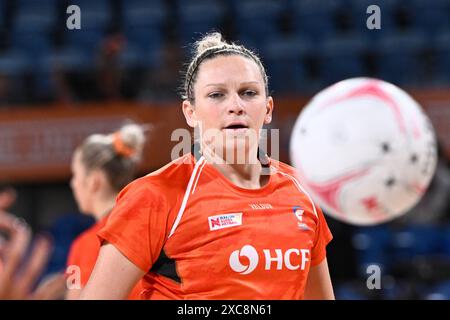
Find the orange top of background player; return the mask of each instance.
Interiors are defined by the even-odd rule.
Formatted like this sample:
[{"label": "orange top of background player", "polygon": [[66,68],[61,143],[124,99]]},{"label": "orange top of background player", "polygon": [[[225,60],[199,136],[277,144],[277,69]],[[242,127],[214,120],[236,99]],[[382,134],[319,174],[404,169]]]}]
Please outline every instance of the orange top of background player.
[{"label": "orange top of background player", "polygon": [[[67,273],[70,281],[66,296],[67,299],[76,299],[87,282],[95,264],[100,247],[100,241],[95,233],[105,225],[109,214],[114,205],[117,194],[127,184],[134,179],[136,168],[140,161],[143,147],[145,140],[143,128],[135,124],[124,125],[119,131],[109,135],[95,134],[88,137],[74,153],[72,161],[72,173],[71,186],[75,198],[81,212],[92,215],[96,219],[97,223],[77,237],[71,245],[67,263]],[[137,285],[128,299],[138,299],[141,287]]]}]

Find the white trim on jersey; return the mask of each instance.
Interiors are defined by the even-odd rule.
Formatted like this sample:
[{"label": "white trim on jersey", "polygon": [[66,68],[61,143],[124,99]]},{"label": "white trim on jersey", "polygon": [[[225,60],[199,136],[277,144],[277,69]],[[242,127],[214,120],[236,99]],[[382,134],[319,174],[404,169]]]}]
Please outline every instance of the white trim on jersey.
[{"label": "white trim on jersey", "polygon": [[293,182],[296,187],[308,197],[313,207],[314,212],[317,218],[318,218],[318,216],[315,205],[312,199],[308,193],[301,185],[296,178],[286,173],[282,172],[279,169],[278,171],[279,173],[290,178]]},{"label": "white trim on jersey", "polygon": [[[192,189],[191,195],[193,194],[196,188],[196,186],[197,184],[202,171],[207,162],[206,163],[206,159],[200,169],[194,184],[194,187]],[[201,158],[205,159],[204,157]]]},{"label": "white trim on jersey", "polygon": [[[197,172],[200,166],[206,162],[205,158],[202,156],[196,163],[194,169],[192,173],[186,190],[183,199],[181,206],[178,212],[177,217],[173,225],[170,233],[168,237],[169,238],[172,236],[181,220],[183,214],[186,207],[187,201],[189,197],[190,193],[193,183],[197,176]],[[201,171],[201,169],[198,175],[199,176]]]}]

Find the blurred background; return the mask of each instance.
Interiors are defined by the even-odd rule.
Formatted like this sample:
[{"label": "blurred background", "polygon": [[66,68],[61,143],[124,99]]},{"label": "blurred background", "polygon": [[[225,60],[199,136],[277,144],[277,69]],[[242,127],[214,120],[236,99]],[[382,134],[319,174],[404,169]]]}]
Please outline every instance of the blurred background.
[{"label": "blurred background", "polygon": [[[171,149],[177,142],[170,137],[175,128],[187,128],[181,113],[178,90],[182,82],[181,73],[189,59],[191,42],[210,30],[222,31],[226,39],[242,43],[254,49],[261,56],[269,75],[269,86],[275,101],[274,120],[270,127],[280,129],[280,161],[289,162],[288,151],[291,129],[301,109],[316,92],[337,81],[356,76],[376,77],[396,84],[412,95],[424,108],[435,128],[439,142],[440,159],[436,174],[426,195],[416,207],[401,218],[375,227],[358,227],[345,224],[326,217],[335,238],[328,248],[328,259],[337,299],[450,299],[450,0],[372,1],[360,0],[80,0],[0,0],[0,194],[10,195],[10,201],[3,201],[4,208],[26,219],[36,231],[45,231],[53,236],[55,248],[47,273],[63,269],[70,242],[94,221],[79,213],[69,186],[71,153],[84,137],[92,133],[113,131],[127,119],[153,124],[140,174],[155,170],[171,160]],[[382,270],[381,289],[367,289],[367,265],[377,264]],[[381,29],[369,30],[366,25],[368,17],[367,7],[374,4],[381,8]],[[78,5],[81,11],[81,29],[68,30],[66,23],[73,12],[67,13],[69,5]]]}]

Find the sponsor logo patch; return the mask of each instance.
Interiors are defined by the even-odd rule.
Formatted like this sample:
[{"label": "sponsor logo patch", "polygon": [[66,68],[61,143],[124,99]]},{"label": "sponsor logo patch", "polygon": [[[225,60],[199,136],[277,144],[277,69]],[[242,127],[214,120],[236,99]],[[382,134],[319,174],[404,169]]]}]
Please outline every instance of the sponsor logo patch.
[{"label": "sponsor logo patch", "polygon": [[242,212],[240,213],[231,213],[213,216],[208,217],[208,221],[210,230],[212,231],[221,229],[231,227],[242,225]]},{"label": "sponsor logo patch", "polygon": [[293,209],[293,211],[295,215],[298,220],[297,224],[300,229],[303,230],[309,230],[309,227],[303,222],[303,218],[304,210],[302,207],[298,206],[294,206]]}]

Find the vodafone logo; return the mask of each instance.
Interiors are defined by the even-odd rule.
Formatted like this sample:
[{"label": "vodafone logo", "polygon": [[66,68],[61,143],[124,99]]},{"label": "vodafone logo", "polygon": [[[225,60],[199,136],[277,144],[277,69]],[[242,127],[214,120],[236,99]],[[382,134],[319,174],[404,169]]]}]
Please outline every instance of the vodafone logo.
[{"label": "vodafone logo", "polygon": [[[264,260],[264,270],[280,270],[284,269],[293,270],[305,270],[308,261],[310,261],[310,249],[302,249],[292,248],[284,251],[281,249],[262,249]],[[252,273],[255,270],[259,263],[260,257],[257,250],[252,245],[244,245],[240,250],[236,250],[231,253],[229,260],[229,264],[232,270],[240,274],[244,275]]]},{"label": "vodafone logo", "polygon": [[[243,274],[248,274],[254,271],[254,270],[258,264],[259,260],[258,254],[256,250],[253,246],[249,245],[245,245],[241,250],[236,250],[232,252],[229,259],[229,263],[232,270],[238,273]],[[246,257],[249,262],[247,265],[243,265],[240,258],[241,256]]]}]

